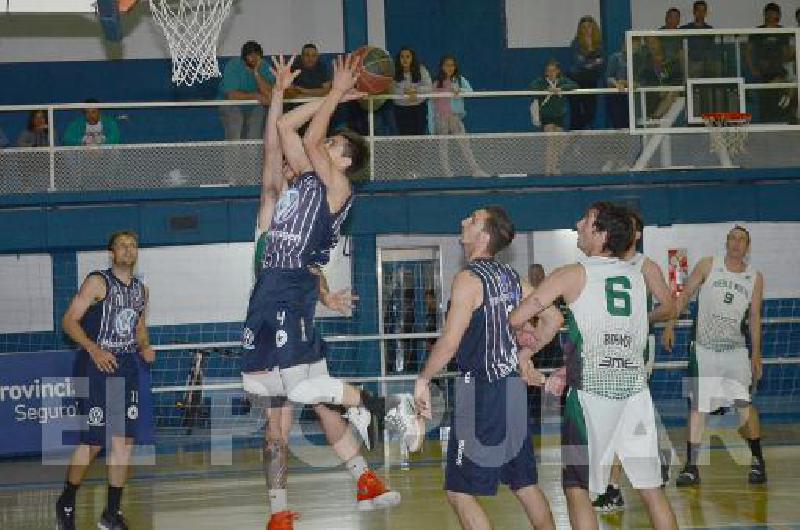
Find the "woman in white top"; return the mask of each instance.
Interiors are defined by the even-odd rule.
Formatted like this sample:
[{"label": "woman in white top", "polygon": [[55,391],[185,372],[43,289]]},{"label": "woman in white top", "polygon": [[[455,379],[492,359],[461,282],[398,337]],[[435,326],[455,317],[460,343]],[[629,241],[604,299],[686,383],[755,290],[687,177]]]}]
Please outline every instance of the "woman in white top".
[{"label": "woman in white top", "polygon": [[426,133],[427,127],[427,105],[426,101],[417,97],[418,94],[430,93],[432,89],[432,83],[430,75],[426,68],[420,64],[414,51],[406,46],[400,49],[395,59],[395,76],[394,93],[400,95],[405,95],[405,99],[395,100],[395,113],[399,134],[404,135],[422,135]]}]

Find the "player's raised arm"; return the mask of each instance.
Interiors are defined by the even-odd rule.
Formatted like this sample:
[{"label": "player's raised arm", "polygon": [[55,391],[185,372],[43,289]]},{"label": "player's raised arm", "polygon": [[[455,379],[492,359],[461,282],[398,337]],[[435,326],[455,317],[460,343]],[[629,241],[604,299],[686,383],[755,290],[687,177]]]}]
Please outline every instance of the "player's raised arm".
[{"label": "player's raised arm", "polygon": [[88,352],[99,369],[105,372],[113,372],[117,366],[117,362],[113,354],[101,349],[99,345],[87,335],[81,324],[81,320],[87,311],[89,307],[105,298],[107,288],[105,280],[98,274],[91,274],[85,279],[78,292],[71,302],[62,319],[62,326],[66,334],[83,349]]},{"label": "player's raised arm", "polygon": [[676,320],[688,305],[689,301],[705,281],[711,270],[713,261],[713,257],[703,257],[695,266],[687,281],[684,289],[676,300],[673,318],[672,320],[667,321],[662,337],[662,346],[670,352],[674,344],[674,328]]},{"label": "player's raised arm", "polygon": [[264,155],[262,177],[261,197],[258,218],[258,227],[263,230],[267,229],[278,197],[282,191],[285,184],[285,178],[283,172],[283,151],[277,128],[277,122],[283,114],[283,102],[285,90],[299,74],[299,70],[292,73],[291,66],[294,56],[287,63],[283,56],[271,57],[272,64],[271,71],[276,80],[271,96],[271,102],[264,132]]},{"label": "player's raised arm", "polygon": [[572,264],[557,269],[547,276],[535,291],[524,299],[521,303],[510,315],[510,323],[512,327],[519,328],[535,316],[542,316],[543,312],[554,303],[559,296],[563,296],[568,302],[577,298],[585,283],[585,272],[581,264]]},{"label": "player's raised arm", "polygon": [[302,139],[298,133],[298,129],[309,121],[322,104],[322,100],[318,99],[304,104],[281,116],[277,121],[277,127],[280,138],[284,156],[287,162],[295,173],[303,173],[313,169],[305,150]]},{"label": "player's raised arm", "polygon": [[331,89],[325,97],[313,117],[303,139],[306,153],[315,171],[326,186],[334,184],[333,179],[340,178],[346,178],[341,171],[335,170],[328,152],[324,145],[326,141],[332,141],[326,137],[330,120],[339,102],[363,98],[365,94],[355,91],[355,86],[362,68],[360,57],[350,54],[345,57],[340,56],[335,59],[333,70],[333,77]]},{"label": "player's raised arm", "polygon": [[675,303],[670,290],[664,278],[662,270],[658,264],[646,257],[642,266],[642,271],[646,286],[648,290],[659,302],[659,306],[651,311],[648,316],[648,321],[652,323],[669,320],[676,317],[675,310]]}]

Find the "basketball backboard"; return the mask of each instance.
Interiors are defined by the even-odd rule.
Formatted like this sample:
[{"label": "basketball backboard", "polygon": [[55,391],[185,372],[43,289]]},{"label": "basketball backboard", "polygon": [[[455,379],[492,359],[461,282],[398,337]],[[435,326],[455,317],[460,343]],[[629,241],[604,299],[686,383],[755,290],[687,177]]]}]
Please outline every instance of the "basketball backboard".
[{"label": "basketball backboard", "polygon": [[779,28],[754,28],[749,29],[628,31],[626,42],[626,55],[629,85],[632,89],[629,100],[630,126],[633,132],[669,128],[682,128],[703,125],[702,113],[751,113],[753,124],[797,124],[798,68],[797,29]]},{"label": "basketball backboard", "polygon": [[6,0],[0,8],[8,13],[31,14],[96,14],[106,39],[115,42],[121,41],[123,36],[120,18],[121,14],[126,12],[135,5],[135,0]]}]

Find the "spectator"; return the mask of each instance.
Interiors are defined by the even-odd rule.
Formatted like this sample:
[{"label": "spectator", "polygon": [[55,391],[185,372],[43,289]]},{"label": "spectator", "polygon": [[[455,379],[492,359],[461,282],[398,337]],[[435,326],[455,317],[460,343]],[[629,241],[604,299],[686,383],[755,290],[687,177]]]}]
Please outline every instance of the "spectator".
[{"label": "spectator", "polygon": [[698,0],[693,3],[693,20],[690,22],[680,27],[680,29],[713,29],[711,25],[707,24],[706,20],[708,13],[708,6],[705,0]]},{"label": "spectator", "polygon": [[[81,146],[116,144],[120,143],[120,137],[118,125],[114,118],[102,115],[101,110],[95,106],[84,109],[84,117],[76,119],[69,123],[64,134],[63,139],[64,144],[70,146]],[[87,104],[96,104],[100,102],[97,99],[91,98],[84,101]]]},{"label": "spectator", "polygon": [[271,87],[274,80],[270,71],[270,65],[264,59],[262,46],[254,41],[248,41],[242,47],[240,57],[231,58],[226,64],[219,90],[219,99],[238,100],[258,100],[261,105],[239,106],[225,106],[220,108],[220,114],[227,140],[251,139],[260,138],[263,131],[265,115],[265,107],[269,105],[271,97]]},{"label": "spectator", "polygon": [[[570,77],[578,84],[579,88],[597,88],[598,81],[603,75],[604,60],[602,54],[602,36],[599,26],[593,17],[585,16],[580,19],[576,33],[571,45],[573,58],[573,62]],[[596,106],[596,95],[586,95],[584,96],[575,96],[570,99],[571,107],[571,128],[575,130],[585,129],[590,127],[595,118]]]},{"label": "spectator", "polygon": [[[463,121],[466,114],[464,98],[458,97],[461,92],[472,92],[472,88],[467,79],[460,74],[457,59],[452,55],[444,55],[440,61],[439,68],[433,88],[434,92],[446,92],[451,93],[456,97],[448,98],[432,98],[428,100],[428,122],[429,132],[438,135],[464,135],[466,131]],[[468,141],[460,138],[457,142],[468,165],[472,176],[488,176],[478,165]],[[439,145],[444,176],[454,176],[449,161],[449,151],[450,141],[442,140]]]},{"label": "spectator", "polygon": [[[643,83],[652,86],[683,86],[685,82],[684,78],[683,57],[683,39],[675,36],[646,38],[647,58],[647,67],[650,71],[644,74],[643,80],[648,80]],[[664,116],[678,97],[679,92],[668,91],[652,94],[647,101],[647,116],[654,118],[660,118]],[[673,30],[680,29],[680,11],[674,7],[670,7],[665,14],[665,24],[658,29],[662,30]]]},{"label": "spectator", "polygon": [[303,46],[300,57],[295,62],[294,69],[299,69],[300,73],[290,88],[286,92],[286,97],[321,97],[326,95],[330,91],[331,83],[331,74],[328,67],[319,59],[319,52],[317,46],[311,42]]},{"label": "spectator", "polygon": [[[785,67],[785,62],[793,60],[795,52],[791,42],[791,34],[768,34],[750,35],[745,55],[746,64],[757,81],[764,83],[775,83],[788,81],[787,71]],[[786,122],[795,114],[790,108],[793,99],[790,93],[784,90],[775,90],[764,89],[756,91],[760,114],[760,122]],[[763,13],[764,23],[757,28],[781,28],[781,10],[779,5],[771,2],[765,5]]]},{"label": "spectator", "polygon": [[[567,103],[561,93],[565,90],[572,90],[578,88],[577,83],[562,75],[559,63],[554,59],[550,59],[546,65],[544,77],[534,80],[530,85],[530,90],[546,90],[550,92],[547,96],[536,96],[531,106],[531,116],[533,124],[537,127],[541,127],[546,133],[554,133],[563,131],[564,122],[567,111]],[[566,146],[564,137],[556,135],[547,136],[545,158],[545,174],[551,175],[560,173],[558,167],[561,153]]]},{"label": "spectator", "polygon": [[[713,38],[703,37],[689,37],[688,42],[688,75],[693,78],[702,77],[717,77],[721,76],[722,64],[721,56]],[[708,6],[705,0],[696,0],[693,5],[693,20],[679,27],[680,29],[701,30],[714,28],[706,22],[708,12]]]},{"label": "spectator", "polygon": [[42,109],[38,109],[30,112],[26,128],[18,137],[17,144],[20,147],[45,147],[49,146],[49,136],[48,115],[46,110]]},{"label": "spectator", "polygon": [[[606,71],[606,80],[609,88],[614,88],[622,92],[626,92],[628,83],[627,76],[627,70],[626,47],[624,40],[619,51],[611,55],[609,59]],[[626,94],[614,94],[607,96],[607,104],[610,120],[613,128],[618,129],[629,127],[628,108],[628,100]]]},{"label": "spectator", "polygon": [[415,51],[407,47],[402,47],[395,60],[395,78],[394,93],[400,95],[405,95],[405,99],[395,100],[395,113],[399,135],[424,135],[427,128],[427,102],[417,97],[418,95],[431,92],[432,86],[431,78],[425,66],[420,64]]},{"label": "spectator", "polygon": [[[682,39],[675,37],[654,38],[655,43],[654,58],[657,77],[663,80],[661,84],[678,85],[683,84],[682,51]],[[665,24],[658,29],[664,30],[674,30],[679,29],[681,13],[676,7],[670,7],[665,14]]]},{"label": "spectator", "polygon": [[455,97],[451,98],[433,98],[428,100],[429,112],[429,132],[439,135],[464,134],[465,130],[463,120],[466,113],[464,99],[457,96],[462,92],[472,92],[472,87],[466,78],[461,75],[456,58],[452,55],[446,55],[440,61],[439,70],[433,86],[433,92],[452,92]]}]

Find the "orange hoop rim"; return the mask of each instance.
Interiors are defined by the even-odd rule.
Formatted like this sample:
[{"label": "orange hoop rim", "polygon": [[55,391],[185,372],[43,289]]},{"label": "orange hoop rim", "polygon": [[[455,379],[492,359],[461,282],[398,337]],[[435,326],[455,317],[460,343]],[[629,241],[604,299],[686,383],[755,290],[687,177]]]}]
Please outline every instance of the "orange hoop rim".
[{"label": "orange hoop rim", "polygon": [[718,112],[716,113],[703,113],[702,116],[703,120],[707,122],[734,122],[745,123],[750,122],[752,116],[750,113],[730,112]]}]

